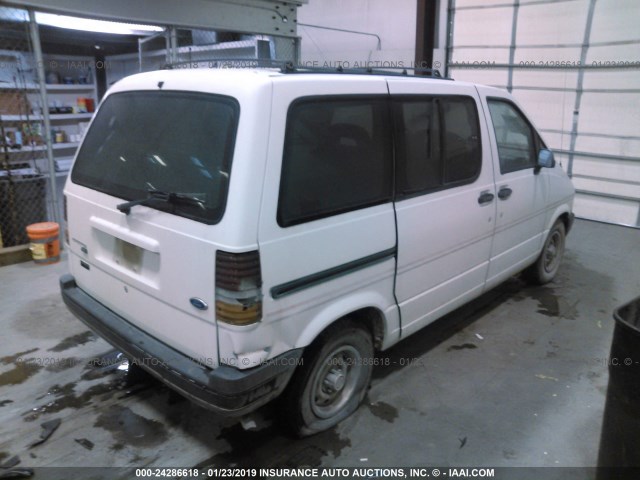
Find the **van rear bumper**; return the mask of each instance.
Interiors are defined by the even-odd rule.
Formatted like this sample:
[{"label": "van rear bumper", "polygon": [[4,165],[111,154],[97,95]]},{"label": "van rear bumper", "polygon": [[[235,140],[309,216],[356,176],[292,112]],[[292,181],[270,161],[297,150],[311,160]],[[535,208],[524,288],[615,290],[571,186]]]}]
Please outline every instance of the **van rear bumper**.
[{"label": "van rear bumper", "polygon": [[61,294],[65,303],[71,312],[90,328],[154,376],[196,403],[225,416],[237,416],[249,413],[280,394],[290,379],[302,355],[302,349],[291,350],[259,366],[245,370],[240,370],[230,366],[224,365],[211,369],[193,360],[146,333],[107,308],[78,287],[73,276],[68,274],[60,277]]}]

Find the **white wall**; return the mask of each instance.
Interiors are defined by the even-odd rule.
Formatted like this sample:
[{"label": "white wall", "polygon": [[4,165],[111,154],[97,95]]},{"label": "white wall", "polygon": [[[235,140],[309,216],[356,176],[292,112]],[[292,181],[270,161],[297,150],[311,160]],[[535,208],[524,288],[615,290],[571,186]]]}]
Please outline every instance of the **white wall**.
[{"label": "white wall", "polygon": [[309,0],[308,4],[304,5],[298,9],[298,23],[310,24],[377,34],[381,40],[381,47],[379,51],[376,37],[313,28],[299,25],[298,32],[301,38],[301,62],[316,62],[316,66],[336,66],[335,62],[343,62],[345,66],[363,66],[369,61],[372,67],[383,66],[374,62],[385,62],[409,66],[413,64],[415,57],[416,13],[416,0]]},{"label": "white wall", "polygon": [[[455,0],[452,63],[450,74],[455,79],[487,84],[503,88],[511,87],[513,95],[522,103],[553,149],[567,151],[573,149],[573,155],[557,154],[556,158],[572,171],[574,184],[579,192],[576,198],[575,213],[581,217],[628,225],[640,226],[640,30],[637,26],[640,15],[640,2],[636,0],[605,0],[521,1],[515,24],[513,2],[501,0]],[[570,68],[539,69],[521,68],[525,65],[545,66],[564,61]],[[511,83],[509,74],[511,38],[515,38]],[[618,66],[601,68],[609,62]],[[464,63],[475,68],[461,68]],[[588,68],[575,68],[580,63]]]}]

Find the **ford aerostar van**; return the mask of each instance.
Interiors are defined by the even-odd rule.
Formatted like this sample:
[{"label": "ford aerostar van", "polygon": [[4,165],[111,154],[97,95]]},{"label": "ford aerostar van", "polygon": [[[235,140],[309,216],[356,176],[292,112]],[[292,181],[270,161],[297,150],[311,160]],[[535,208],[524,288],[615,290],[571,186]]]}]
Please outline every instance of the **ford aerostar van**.
[{"label": "ford aerostar van", "polygon": [[299,435],[309,435],[329,428],[356,410],[368,387],[377,351],[384,350],[519,272],[538,283],[550,282],[557,273],[572,220],[573,186],[518,103],[503,90],[443,79],[385,73],[318,73],[269,69],[230,70],[159,71],[131,76],[115,84],[104,98],[81,145],[65,189],[70,274],[61,277],[62,296],[72,312],[88,326],[158,378],[193,401],[225,415],[244,415],[281,394],[289,421]]}]

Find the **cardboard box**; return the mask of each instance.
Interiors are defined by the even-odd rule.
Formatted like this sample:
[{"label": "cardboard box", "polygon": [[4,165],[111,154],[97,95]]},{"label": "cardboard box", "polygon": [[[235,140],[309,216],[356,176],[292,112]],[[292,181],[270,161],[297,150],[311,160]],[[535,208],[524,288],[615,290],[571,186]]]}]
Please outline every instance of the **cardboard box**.
[{"label": "cardboard box", "polygon": [[29,102],[26,96],[26,94],[20,91],[13,91],[0,91],[0,115],[22,115],[26,117],[27,113],[31,113]]}]

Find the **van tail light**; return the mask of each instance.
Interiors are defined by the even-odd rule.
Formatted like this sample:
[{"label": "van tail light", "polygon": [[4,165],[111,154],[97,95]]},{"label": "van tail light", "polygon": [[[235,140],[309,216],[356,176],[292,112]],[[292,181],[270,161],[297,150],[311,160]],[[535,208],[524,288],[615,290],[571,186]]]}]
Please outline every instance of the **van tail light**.
[{"label": "van tail light", "polygon": [[261,288],[262,284],[259,251],[255,251],[243,253],[231,253],[218,250],[216,254],[216,286],[215,293],[216,317],[219,321],[233,325],[248,325],[258,322],[262,317],[262,295]]},{"label": "van tail light", "polygon": [[68,225],[68,217],[67,196],[63,194],[63,209],[64,231],[64,236],[65,242],[68,246],[70,243],[70,239]]}]

